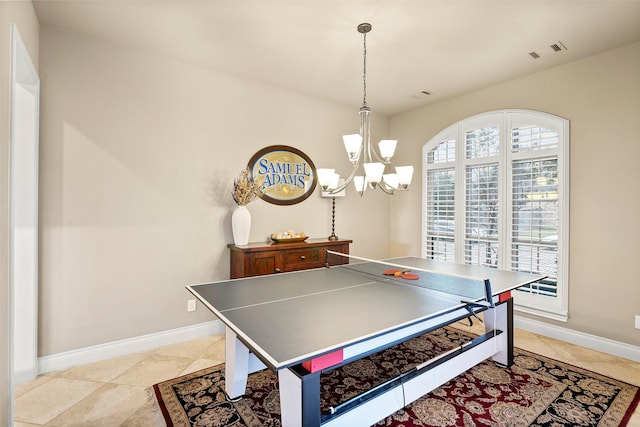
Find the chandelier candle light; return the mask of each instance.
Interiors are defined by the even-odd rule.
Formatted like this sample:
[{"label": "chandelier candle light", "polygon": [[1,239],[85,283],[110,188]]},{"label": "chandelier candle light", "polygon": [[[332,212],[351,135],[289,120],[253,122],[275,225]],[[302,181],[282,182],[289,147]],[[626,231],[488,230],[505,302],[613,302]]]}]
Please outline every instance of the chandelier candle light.
[{"label": "chandelier candle light", "polygon": [[[411,182],[413,173],[413,166],[403,166],[395,167],[395,173],[385,173],[386,165],[390,165],[393,156],[395,152],[397,140],[381,140],[378,144],[380,155],[371,147],[370,132],[370,121],[371,109],[367,106],[366,97],[366,34],[371,31],[372,27],[370,23],[363,23],[357,26],[358,33],[363,34],[364,59],[363,64],[363,106],[359,109],[360,121],[360,134],[343,135],[344,147],[353,166],[351,174],[339,185],[334,184],[339,181],[339,175],[335,173],[335,169],[317,169],[318,182],[322,190],[331,193],[337,193],[343,190],[353,181],[357,192],[362,196],[368,187],[372,189],[380,188],[383,192],[392,195],[398,190],[407,190]],[[356,175],[359,171],[361,175]]]}]

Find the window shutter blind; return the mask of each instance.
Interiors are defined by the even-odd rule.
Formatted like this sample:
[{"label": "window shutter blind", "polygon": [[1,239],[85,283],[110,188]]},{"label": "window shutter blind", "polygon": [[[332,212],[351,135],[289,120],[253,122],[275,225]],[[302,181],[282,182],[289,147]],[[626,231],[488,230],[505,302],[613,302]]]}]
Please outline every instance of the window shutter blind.
[{"label": "window shutter blind", "polygon": [[497,267],[499,259],[499,250],[498,243],[499,229],[498,225],[499,205],[498,156],[500,152],[500,136],[499,127],[486,127],[470,130],[465,133],[465,159],[468,165],[465,169],[465,225],[464,262],[468,264],[474,264]]},{"label": "window shutter blind", "polygon": [[424,252],[427,258],[449,261],[455,261],[454,233],[455,229],[455,169],[450,166],[455,160],[456,143],[454,139],[446,139],[428,152],[426,162],[428,170],[426,178],[426,227]]},{"label": "window shutter blind", "polygon": [[466,159],[478,159],[495,157],[499,155],[500,139],[499,127],[487,127],[470,130],[465,133],[465,155]]},{"label": "window shutter blind", "polygon": [[499,205],[498,190],[498,164],[492,164],[484,166],[470,166],[466,168],[465,195],[465,242],[464,247],[465,263],[497,267],[499,259],[498,237],[499,233],[498,224]]},{"label": "window shutter blind", "polygon": [[455,207],[455,170],[451,168],[427,171],[427,216],[425,250],[426,256],[429,258],[447,261],[455,261],[454,237],[455,227],[454,213]]},{"label": "window shutter blind", "polygon": [[558,136],[556,132],[536,126],[515,127],[511,131],[511,146],[514,159],[511,166],[512,184],[512,211],[511,270],[540,273],[548,275],[546,280],[521,289],[521,291],[555,297],[557,293],[557,282],[558,272],[557,267],[559,224],[558,199],[558,156],[542,157],[545,150],[558,148]]},{"label": "window shutter blind", "polygon": [[442,142],[429,152],[427,156],[427,165],[433,165],[456,161],[455,160],[455,140],[447,140]]},{"label": "window shutter blind", "polygon": [[520,153],[552,148],[558,148],[559,144],[559,138],[557,132],[537,126],[522,126],[511,129],[511,140],[512,152],[516,153]]}]

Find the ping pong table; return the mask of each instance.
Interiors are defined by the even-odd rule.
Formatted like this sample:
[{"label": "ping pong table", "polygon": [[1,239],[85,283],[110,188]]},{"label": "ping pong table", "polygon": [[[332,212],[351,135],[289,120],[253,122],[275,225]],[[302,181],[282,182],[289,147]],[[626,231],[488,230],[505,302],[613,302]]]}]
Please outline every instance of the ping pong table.
[{"label": "ping pong table", "polygon": [[[249,374],[267,368],[277,371],[280,395],[281,421],[283,427],[314,426],[367,426],[375,423],[488,358],[506,367],[513,363],[513,302],[511,290],[544,279],[543,275],[498,270],[482,266],[464,265],[412,257],[376,261],[350,256],[349,264],[309,270],[187,286],[189,290],[226,325],[225,391],[231,400],[244,396]],[[485,334],[420,364],[411,370],[327,411],[320,411],[320,375],[331,370],[436,329],[476,315],[484,311]],[[343,255],[330,252],[328,256]]]}]

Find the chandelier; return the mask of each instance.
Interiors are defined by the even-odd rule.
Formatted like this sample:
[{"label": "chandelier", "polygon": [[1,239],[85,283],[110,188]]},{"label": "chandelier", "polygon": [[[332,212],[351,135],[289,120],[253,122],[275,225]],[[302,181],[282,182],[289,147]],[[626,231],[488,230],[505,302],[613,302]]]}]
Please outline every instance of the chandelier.
[{"label": "chandelier", "polygon": [[360,134],[343,135],[343,140],[346,152],[353,168],[349,176],[340,184],[340,175],[333,169],[321,168],[317,170],[318,182],[323,191],[333,194],[340,192],[353,182],[357,192],[362,196],[368,187],[372,189],[380,188],[383,192],[392,195],[398,190],[407,190],[413,176],[413,166],[401,166],[395,167],[395,173],[385,173],[386,165],[390,165],[396,148],[397,140],[381,140],[378,145],[380,155],[371,147],[370,130],[370,123],[371,109],[367,106],[366,95],[366,37],[373,27],[368,23],[363,23],[356,28],[363,36],[363,104],[359,111],[360,121]]}]

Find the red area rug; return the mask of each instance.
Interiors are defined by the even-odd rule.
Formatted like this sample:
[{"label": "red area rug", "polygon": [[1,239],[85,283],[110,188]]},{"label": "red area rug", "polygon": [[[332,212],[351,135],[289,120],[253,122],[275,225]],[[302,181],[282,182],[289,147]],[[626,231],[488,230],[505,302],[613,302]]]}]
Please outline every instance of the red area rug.
[{"label": "red area rug", "polygon": [[[490,361],[486,361],[443,385],[420,399],[376,424],[380,426],[406,427],[479,426],[617,426],[626,425],[640,398],[638,387],[539,355],[516,349],[514,364],[511,368],[500,368]],[[277,376],[268,369],[249,376],[246,396],[236,402],[228,402],[224,392],[224,364],[171,380],[153,386],[158,405],[168,426],[197,426],[202,427],[225,426],[280,427],[280,412]],[[322,399],[323,410],[342,402],[468,339],[473,335],[453,328],[443,328],[337,369],[321,377]]]}]

